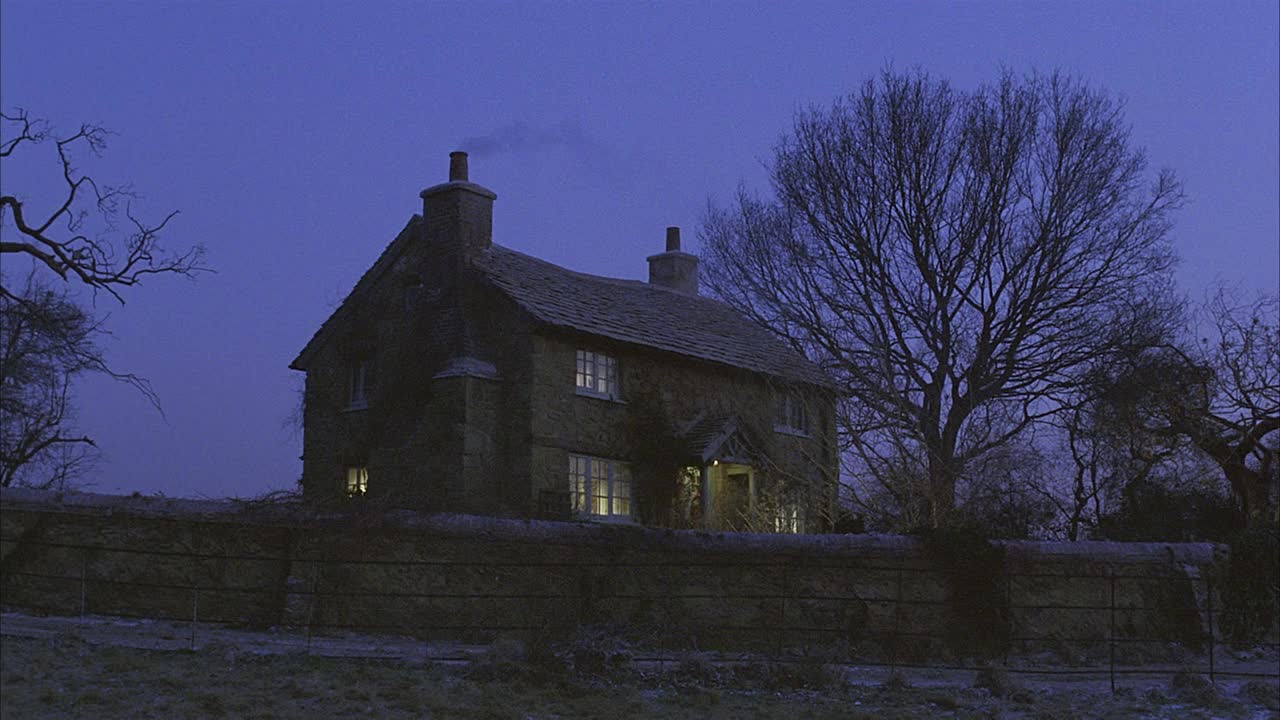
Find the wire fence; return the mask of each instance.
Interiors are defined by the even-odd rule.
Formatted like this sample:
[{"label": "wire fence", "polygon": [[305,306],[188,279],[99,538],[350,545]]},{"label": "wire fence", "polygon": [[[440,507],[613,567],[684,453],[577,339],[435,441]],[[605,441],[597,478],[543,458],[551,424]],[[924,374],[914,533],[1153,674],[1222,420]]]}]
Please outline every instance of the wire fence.
[{"label": "wire fence", "polygon": [[[309,653],[316,638],[347,633],[409,636],[427,641],[483,642],[506,636],[566,635],[585,626],[613,626],[645,640],[634,661],[676,662],[682,650],[719,650],[726,659],[746,651],[773,661],[916,669],[975,670],[996,665],[1011,673],[1109,679],[1113,692],[1124,676],[1199,672],[1211,678],[1280,679],[1280,669],[1241,660],[1220,634],[1221,600],[1213,577],[1132,573],[1003,572],[1000,591],[975,601],[946,592],[948,569],[903,564],[794,558],[552,560],[509,558],[344,558],[315,555],[235,553],[45,540],[28,536],[0,538],[11,545],[0,580],[0,604],[11,610],[86,618],[92,615],[186,623],[192,649],[215,628],[290,627]],[[997,639],[998,649],[983,656],[954,647],[981,637]],[[1271,663],[1280,653],[1280,642],[1253,643],[1254,651]],[[638,622],[636,609],[667,608]],[[957,625],[972,617],[987,618],[982,627]],[[14,559],[19,545],[29,560]]]}]

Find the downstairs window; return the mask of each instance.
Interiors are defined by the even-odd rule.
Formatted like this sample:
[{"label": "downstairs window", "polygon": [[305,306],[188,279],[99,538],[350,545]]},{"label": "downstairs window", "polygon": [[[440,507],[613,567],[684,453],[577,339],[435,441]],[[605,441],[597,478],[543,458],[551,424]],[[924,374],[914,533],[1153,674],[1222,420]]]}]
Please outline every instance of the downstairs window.
[{"label": "downstairs window", "polygon": [[569,455],[570,490],[572,507],[575,512],[601,517],[629,518],[632,512],[631,503],[632,480],[629,464],[617,461],[581,455]]},{"label": "downstairs window", "polygon": [[345,484],[345,491],[347,495],[352,497],[364,495],[367,491],[368,487],[368,470],[366,466],[348,466],[345,470],[344,474]]}]

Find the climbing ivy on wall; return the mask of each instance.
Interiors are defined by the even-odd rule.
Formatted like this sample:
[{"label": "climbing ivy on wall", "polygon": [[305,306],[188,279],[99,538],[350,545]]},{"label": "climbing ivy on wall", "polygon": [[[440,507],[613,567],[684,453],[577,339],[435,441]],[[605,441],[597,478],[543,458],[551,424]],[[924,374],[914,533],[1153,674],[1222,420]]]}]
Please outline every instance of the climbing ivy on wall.
[{"label": "climbing ivy on wall", "polygon": [[1240,533],[1232,539],[1230,557],[1219,591],[1224,607],[1219,623],[1225,636],[1230,640],[1238,643],[1253,642],[1266,638],[1280,616],[1280,527],[1256,526]]},{"label": "climbing ivy on wall", "polygon": [[627,434],[631,441],[632,472],[634,485],[633,490],[637,504],[637,514],[642,522],[649,524],[670,525],[672,507],[679,491],[680,471],[688,461],[689,449],[676,436],[673,424],[665,407],[660,401],[641,396],[631,401],[627,413]]},{"label": "climbing ivy on wall", "polygon": [[949,611],[952,617],[945,640],[952,651],[959,655],[994,656],[1004,651],[1010,639],[1009,607],[1006,594],[1005,551],[1003,547],[993,543],[977,525],[957,523],[933,528],[926,528],[919,532],[926,558],[941,572],[948,591]]}]

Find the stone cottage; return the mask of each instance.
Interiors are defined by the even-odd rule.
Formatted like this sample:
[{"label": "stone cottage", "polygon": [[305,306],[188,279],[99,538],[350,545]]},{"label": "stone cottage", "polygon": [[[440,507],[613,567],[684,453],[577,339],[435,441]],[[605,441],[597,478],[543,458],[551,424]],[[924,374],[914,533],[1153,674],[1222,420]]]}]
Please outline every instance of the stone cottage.
[{"label": "stone cottage", "polygon": [[563,268],[491,242],[494,192],[468,181],[467,155],[452,153],[448,182],[422,191],[423,213],[411,219],[289,366],[305,373],[303,492],[312,497],[366,496],[396,506],[503,516],[630,521],[669,526],[792,532],[818,531],[827,525],[836,501],[835,407],[829,381],[813,363],[720,301],[698,295],[698,257],[682,251],[678,228],[667,228],[665,252],[649,256],[649,282],[592,276]]}]

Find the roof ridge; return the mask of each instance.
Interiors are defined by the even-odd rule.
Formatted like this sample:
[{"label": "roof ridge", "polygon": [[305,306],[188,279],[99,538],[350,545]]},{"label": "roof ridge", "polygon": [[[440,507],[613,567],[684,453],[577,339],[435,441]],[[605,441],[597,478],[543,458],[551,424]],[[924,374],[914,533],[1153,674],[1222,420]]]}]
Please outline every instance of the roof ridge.
[{"label": "roof ridge", "polygon": [[697,294],[691,294],[672,288],[640,280],[599,275],[572,269],[509,247],[498,243],[492,243],[491,248],[519,256],[525,259],[544,265],[559,272],[571,274],[590,280],[618,284],[630,287],[649,289],[657,292],[668,293],[688,300],[712,303],[732,309],[730,305],[724,301],[714,297]]}]

